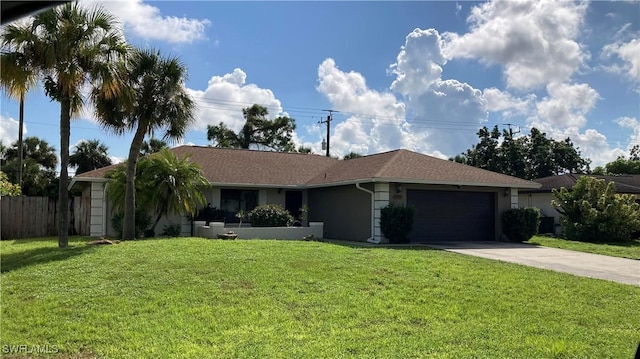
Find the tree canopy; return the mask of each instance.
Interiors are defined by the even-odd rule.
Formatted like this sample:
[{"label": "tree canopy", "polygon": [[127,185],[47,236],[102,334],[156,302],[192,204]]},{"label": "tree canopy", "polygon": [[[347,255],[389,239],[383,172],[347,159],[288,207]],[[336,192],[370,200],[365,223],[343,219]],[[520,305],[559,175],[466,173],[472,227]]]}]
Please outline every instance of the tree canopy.
[{"label": "tree canopy", "polygon": [[241,148],[248,149],[254,146],[258,148],[264,148],[282,152],[295,152],[296,148],[291,136],[296,128],[295,120],[285,116],[280,116],[272,120],[267,119],[268,111],[266,107],[256,104],[252,106],[242,110],[246,122],[242,129],[237,133],[231,130],[222,122],[215,126],[208,125],[207,130],[207,139],[214,142],[214,146],[219,147]]},{"label": "tree canopy", "polygon": [[624,156],[620,156],[615,160],[606,164],[604,167],[596,167],[593,173],[601,175],[634,174],[640,174],[640,145],[634,145],[630,150],[629,159]]},{"label": "tree canopy", "polygon": [[588,173],[590,160],[581,157],[579,149],[575,147],[569,137],[562,141],[557,141],[549,138],[536,128],[532,128],[529,135],[515,138],[510,131],[502,130],[502,134],[496,125],[491,131],[486,126],[478,131],[479,142],[470,149],[450,160],[488,170],[530,180],[569,172],[574,173]]},{"label": "tree canopy", "polygon": [[100,168],[108,166],[112,164],[111,158],[108,155],[108,150],[107,146],[96,139],[92,140],[81,141],[76,147],[75,152],[69,156],[69,163],[72,167],[76,167],[76,175]]},{"label": "tree canopy", "polygon": [[141,147],[140,155],[144,156],[159,152],[164,149],[169,147],[166,141],[152,137],[147,141],[146,139],[143,143]]},{"label": "tree canopy", "polygon": [[[48,142],[37,137],[30,136],[25,138],[23,142],[22,181],[22,194],[29,196],[49,196],[57,192],[52,188],[56,183],[56,167],[58,162],[54,147],[50,146]],[[10,182],[17,184],[19,183],[20,166],[19,153],[20,144],[17,140],[10,148],[6,148],[2,161],[0,161],[2,168]]]}]

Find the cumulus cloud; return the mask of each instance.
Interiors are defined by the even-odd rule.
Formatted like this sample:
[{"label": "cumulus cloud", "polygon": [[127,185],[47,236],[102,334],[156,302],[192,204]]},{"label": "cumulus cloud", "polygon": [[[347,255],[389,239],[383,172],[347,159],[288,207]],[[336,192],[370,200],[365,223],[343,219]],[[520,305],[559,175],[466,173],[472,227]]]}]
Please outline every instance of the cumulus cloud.
[{"label": "cumulus cloud", "polygon": [[640,83],[640,40],[636,39],[633,39],[628,42],[618,42],[611,44],[605,46],[602,51],[602,56],[606,58],[616,57],[623,62],[621,64],[615,64],[607,68],[611,71],[627,75],[633,80]]},{"label": "cumulus cloud", "polygon": [[411,130],[411,126],[405,121],[405,104],[397,99],[392,93],[375,91],[367,87],[365,78],[358,72],[345,72],[339,69],[333,59],[327,58],[318,67],[318,83],[317,90],[327,97],[335,109],[350,117],[336,124],[331,137],[331,154],[343,155],[351,151],[366,154],[403,148],[421,151],[425,150],[423,142],[424,134]]},{"label": "cumulus cloud", "polygon": [[[19,125],[19,121],[12,118],[0,115],[0,141],[4,146],[9,147],[13,142],[17,141],[18,137]],[[25,134],[27,133],[25,124],[23,128]]]},{"label": "cumulus cloud", "polygon": [[172,43],[189,43],[206,38],[205,30],[210,24],[209,20],[194,19],[183,17],[167,16],[163,16],[158,8],[145,3],[141,0],[114,1],[99,1],[99,4],[116,16],[123,22],[125,30],[130,31],[134,34],[144,39],[166,41]]},{"label": "cumulus cloud", "polygon": [[630,129],[631,133],[629,137],[629,142],[627,148],[628,151],[635,145],[640,145],[640,122],[636,118],[630,117],[621,117],[615,120],[615,121],[619,126],[623,128]]},{"label": "cumulus cloud", "polygon": [[476,136],[475,133],[482,122],[486,121],[487,115],[486,108],[487,104],[481,91],[466,83],[453,79],[442,79],[442,67],[447,63],[443,51],[444,43],[439,33],[433,29],[424,30],[416,29],[407,36],[394,64],[390,65],[390,73],[397,75],[390,87],[407,98],[408,109],[413,115],[409,122],[416,127],[421,126],[423,131],[428,131],[428,148],[437,149],[445,154],[454,155],[468,148]]},{"label": "cumulus cloud", "polygon": [[195,116],[196,120],[193,129],[198,130],[206,130],[207,125],[216,125],[222,122],[235,131],[239,131],[245,122],[242,113],[242,108],[249,107],[254,104],[260,104],[268,109],[270,117],[274,118],[280,115],[284,115],[281,103],[270,89],[261,88],[255,84],[246,84],[247,75],[241,68],[235,68],[233,72],[218,76],[211,77],[205,90],[187,89],[197,103],[197,108]]},{"label": "cumulus cloud", "polygon": [[446,41],[445,54],[448,58],[477,58],[488,64],[503,66],[507,85],[512,88],[525,90],[535,88],[553,81],[563,82],[569,79],[580,67],[587,57],[577,40],[587,7],[587,3],[578,3],[563,1],[492,1],[473,7],[467,21],[471,27],[467,34],[445,33],[444,37]]},{"label": "cumulus cloud", "polygon": [[532,108],[535,104],[536,97],[534,94],[530,94],[523,98],[519,98],[514,96],[508,92],[500,90],[494,87],[483,90],[483,96],[486,102],[486,109],[491,112],[500,112],[504,118],[521,115],[526,115],[530,113]]},{"label": "cumulus cloud", "polygon": [[589,111],[595,107],[596,102],[599,98],[599,94],[587,84],[577,84],[555,83],[547,84],[547,90],[548,96],[537,103],[537,113],[539,118],[555,126],[566,128],[567,127],[583,127],[587,121],[585,116]]}]

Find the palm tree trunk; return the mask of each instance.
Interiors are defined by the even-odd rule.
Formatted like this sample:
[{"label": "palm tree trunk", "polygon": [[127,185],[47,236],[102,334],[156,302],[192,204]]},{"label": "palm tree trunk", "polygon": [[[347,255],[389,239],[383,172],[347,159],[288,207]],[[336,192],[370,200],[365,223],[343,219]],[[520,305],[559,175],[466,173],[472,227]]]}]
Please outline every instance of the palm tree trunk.
[{"label": "palm tree trunk", "polygon": [[133,138],[129,153],[126,171],[126,185],[122,239],[125,240],[135,239],[135,179],[137,162],[140,151],[148,126],[146,121],[141,119],[139,125]]},{"label": "palm tree trunk", "polygon": [[68,173],[69,151],[70,131],[70,113],[71,103],[68,97],[61,98],[60,135],[60,148],[61,166],[59,182],[59,196],[58,200],[59,206],[59,219],[58,242],[60,248],[68,247],[68,227],[69,223],[68,218],[69,213],[68,210]]},{"label": "palm tree trunk", "polygon": [[19,165],[18,174],[18,183],[22,188],[23,176],[23,156],[24,158],[23,149],[23,134],[24,112],[24,92],[20,93],[19,116],[19,122],[18,145],[18,167]]}]

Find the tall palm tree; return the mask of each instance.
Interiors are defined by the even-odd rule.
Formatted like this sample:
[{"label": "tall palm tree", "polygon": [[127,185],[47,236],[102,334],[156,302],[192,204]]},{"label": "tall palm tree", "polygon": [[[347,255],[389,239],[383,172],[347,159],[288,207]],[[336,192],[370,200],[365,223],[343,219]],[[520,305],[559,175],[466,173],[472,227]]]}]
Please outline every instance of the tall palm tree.
[{"label": "tall palm tree", "polygon": [[107,166],[112,164],[111,158],[108,155],[108,150],[107,146],[96,139],[90,140],[81,141],[76,147],[75,151],[69,158],[69,164],[73,167],[77,167],[76,171],[76,175]]},{"label": "tall palm tree", "polygon": [[24,101],[26,93],[37,83],[37,74],[35,70],[29,48],[24,43],[16,44],[12,47],[10,43],[6,43],[6,39],[11,37],[10,33],[19,29],[19,27],[13,26],[6,26],[2,36],[2,48],[4,49],[0,55],[0,85],[6,94],[10,97],[19,101],[18,153],[21,155],[18,158],[18,185],[22,186],[23,170],[23,138],[24,116]]},{"label": "tall palm tree", "polygon": [[102,91],[105,97],[115,96],[119,89],[117,79],[112,71],[116,62],[126,54],[128,49],[116,18],[99,7],[88,9],[76,3],[69,3],[62,6],[35,15],[30,22],[23,25],[7,25],[7,31],[3,33],[2,43],[17,49],[24,48],[31,56],[31,60],[37,72],[44,80],[46,94],[61,105],[60,116],[60,150],[61,168],[59,186],[59,247],[68,246],[68,177],[70,122],[71,118],[77,116],[83,104],[81,90],[84,85],[90,82],[93,87]]},{"label": "tall palm tree", "polygon": [[163,58],[157,50],[137,50],[132,53],[127,62],[121,69],[127,83],[118,97],[107,97],[103,91],[93,91],[93,96],[96,107],[97,117],[107,119],[102,124],[118,133],[122,133],[127,130],[135,130],[128,157],[126,173],[127,177],[123,224],[123,239],[133,239],[135,235],[135,186],[136,166],[145,135],[157,130],[164,131],[163,140],[180,140],[194,119],[195,104],[185,89],[186,68],[177,57]]}]

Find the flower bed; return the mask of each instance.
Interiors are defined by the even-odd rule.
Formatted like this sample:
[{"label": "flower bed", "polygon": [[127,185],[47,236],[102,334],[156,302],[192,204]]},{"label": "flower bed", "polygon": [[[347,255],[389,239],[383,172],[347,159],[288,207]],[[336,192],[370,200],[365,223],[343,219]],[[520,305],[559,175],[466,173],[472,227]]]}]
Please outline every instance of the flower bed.
[{"label": "flower bed", "polygon": [[232,231],[236,234],[238,239],[252,239],[256,238],[265,239],[286,239],[290,240],[297,239],[302,239],[307,236],[312,236],[315,238],[322,238],[324,225],[322,222],[310,222],[308,227],[225,227],[223,222],[211,222],[209,226],[200,225],[196,227],[196,234],[201,237],[208,238],[218,238],[218,234],[223,234]]}]

